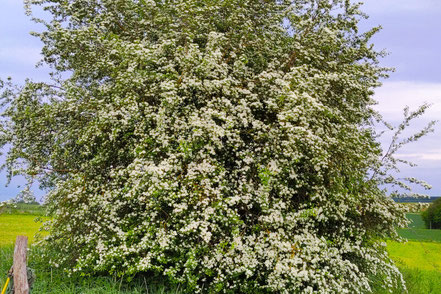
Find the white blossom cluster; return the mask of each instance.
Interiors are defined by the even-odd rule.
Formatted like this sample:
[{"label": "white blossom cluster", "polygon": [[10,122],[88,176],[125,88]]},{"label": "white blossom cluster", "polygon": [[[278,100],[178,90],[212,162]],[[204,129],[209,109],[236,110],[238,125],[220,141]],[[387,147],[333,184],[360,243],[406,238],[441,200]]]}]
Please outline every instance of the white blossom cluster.
[{"label": "white blossom cluster", "polygon": [[109,272],[124,275],[143,273],[166,277],[173,283],[180,283],[190,293],[358,293],[370,291],[373,277],[383,276],[386,288],[402,282],[402,277],[385,252],[384,238],[397,238],[396,227],[405,224],[404,212],[378,188],[376,179],[368,177],[380,163],[381,150],[374,136],[371,122],[374,118],[372,91],[385,71],[376,64],[381,53],[374,52],[368,41],[376,29],[359,35],[357,25],[362,16],[358,6],[343,0],[326,1],[322,0],[267,1],[257,0],[208,1],[190,0],[165,1],[155,0],[36,0],[28,2],[44,6],[54,17],[38,35],[44,43],[44,62],[53,67],[53,84],[28,82],[24,87],[9,93],[13,98],[6,113],[9,124],[2,139],[12,145],[7,167],[31,174],[50,190],[47,200],[55,215],[46,242],[52,262],[72,272],[91,273]]},{"label": "white blossom cluster", "polygon": [[426,210],[431,204],[432,203],[420,202],[415,202],[413,203],[409,203],[401,204],[404,210],[408,212],[415,213],[421,212]]}]

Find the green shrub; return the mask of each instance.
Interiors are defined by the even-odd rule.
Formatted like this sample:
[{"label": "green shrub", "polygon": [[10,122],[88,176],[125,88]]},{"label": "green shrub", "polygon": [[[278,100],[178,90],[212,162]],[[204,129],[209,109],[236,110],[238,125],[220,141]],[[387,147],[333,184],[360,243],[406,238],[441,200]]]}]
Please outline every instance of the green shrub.
[{"label": "green shrub", "polygon": [[422,216],[427,228],[434,229],[441,229],[441,198],[437,198],[425,211],[422,212]]}]

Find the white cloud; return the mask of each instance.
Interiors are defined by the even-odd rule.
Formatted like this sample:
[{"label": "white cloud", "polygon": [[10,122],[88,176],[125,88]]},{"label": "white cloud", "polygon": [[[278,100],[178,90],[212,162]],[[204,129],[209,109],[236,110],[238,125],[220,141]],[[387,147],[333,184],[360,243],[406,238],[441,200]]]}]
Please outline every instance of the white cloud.
[{"label": "white cloud", "polygon": [[403,107],[408,106],[412,109],[414,109],[426,102],[432,104],[432,105],[424,116],[424,120],[436,120],[441,119],[441,83],[422,83],[403,81],[398,82],[385,82],[382,87],[377,89],[374,97],[379,103],[374,108],[382,114],[386,120],[394,121],[401,120],[403,116]]},{"label": "white cloud", "polygon": [[[427,124],[430,120],[441,120],[441,83],[429,83],[402,81],[396,82],[389,82],[384,82],[383,86],[377,89],[374,98],[379,102],[374,108],[382,114],[385,120],[396,125],[403,120],[403,108],[408,105],[411,110],[415,110],[419,106],[425,102],[433,104],[425,114],[416,121],[413,121],[406,131],[402,134],[401,139],[409,136],[418,131]],[[441,122],[435,125],[435,132],[428,135],[418,141],[405,146],[399,152],[396,157],[408,160],[415,163],[420,167],[441,168]],[[380,140],[386,150],[391,139],[392,133],[388,131]]]},{"label": "white cloud", "polygon": [[396,155],[397,158],[401,158],[406,159],[413,160],[417,159],[418,160],[441,161],[441,149],[437,149],[439,150],[429,150],[428,152],[414,153],[401,153]]}]

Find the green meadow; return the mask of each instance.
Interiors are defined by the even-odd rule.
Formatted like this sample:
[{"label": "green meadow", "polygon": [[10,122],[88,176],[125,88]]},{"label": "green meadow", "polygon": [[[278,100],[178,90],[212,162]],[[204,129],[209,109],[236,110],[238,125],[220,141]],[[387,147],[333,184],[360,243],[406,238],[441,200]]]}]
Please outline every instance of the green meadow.
[{"label": "green meadow", "polygon": [[408,225],[408,229],[426,229],[425,226],[425,224],[420,214],[418,213],[407,213],[406,216],[410,221],[410,224]]},{"label": "green meadow", "polygon": [[[63,293],[67,294],[74,293],[91,294],[108,293],[112,294],[122,293],[127,294],[150,293],[180,293],[179,288],[169,287],[155,281],[147,280],[143,277],[134,279],[131,283],[126,283],[122,278],[105,276],[93,277],[80,277],[68,278],[65,273],[58,269],[49,267],[39,258],[38,248],[31,245],[35,240],[34,236],[41,224],[41,220],[48,219],[43,216],[44,211],[41,207],[21,205],[4,211],[0,215],[0,283],[2,287],[6,278],[6,274],[12,264],[13,244],[17,235],[23,235],[28,236],[32,249],[29,253],[29,266],[34,269],[37,275],[37,279],[33,287],[33,293]],[[400,230],[399,235],[410,240],[405,243],[387,241],[387,246],[389,254],[403,274],[409,293],[414,294],[421,294],[430,293],[437,294],[441,293],[441,230],[426,230],[420,215],[415,213],[406,215],[411,221],[409,228]],[[374,293],[389,293],[379,287],[374,288]],[[402,288],[394,290],[393,294],[404,293]]]},{"label": "green meadow", "polygon": [[0,214],[0,246],[11,245],[14,243],[17,235],[23,235],[28,237],[29,243],[33,243],[35,235],[41,225],[41,217],[37,217],[36,215],[18,214]]},{"label": "green meadow", "polygon": [[[398,230],[400,236],[409,241],[404,243],[394,242],[387,242],[387,246],[389,254],[402,273],[407,285],[408,293],[415,294],[424,294],[428,293],[437,294],[441,293],[441,230],[432,230],[426,229],[420,214],[414,213],[410,213],[406,215],[411,222],[407,228]],[[403,293],[403,289],[397,289],[393,294]],[[373,293],[389,293],[378,289]]]},{"label": "green meadow", "polygon": [[425,228],[425,225],[420,214],[414,213],[408,213],[406,216],[411,222],[407,228],[398,230],[400,236],[411,241],[432,241],[441,242],[441,230],[429,230]]},{"label": "green meadow", "polygon": [[441,230],[416,229],[399,229],[398,232],[400,236],[409,240],[410,241],[427,241],[431,242],[432,241],[441,242]]},{"label": "green meadow", "polygon": [[4,207],[0,207],[0,215],[5,214],[11,214],[30,215],[34,215],[41,216],[45,215],[46,211],[45,206],[37,204],[17,203],[16,204],[3,206]]},{"label": "green meadow", "polygon": [[405,243],[392,242],[388,242],[388,251],[390,255],[395,262],[399,267],[405,267],[423,270],[433,271],[437,271],[441,274],[441,243],[437,242],[427,242],[413,241],[409,241]]}]

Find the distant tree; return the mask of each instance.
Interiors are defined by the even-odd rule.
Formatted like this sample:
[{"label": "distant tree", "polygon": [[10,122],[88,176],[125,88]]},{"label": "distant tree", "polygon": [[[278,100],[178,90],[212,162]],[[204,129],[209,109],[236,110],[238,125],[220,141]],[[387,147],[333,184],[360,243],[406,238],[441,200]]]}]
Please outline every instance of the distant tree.
[{"label": "distant tree", "polygon": [[431,204],[426,210],[422,212],[422,216],[427,228],[434,229],[441,229],[441,198],[439,198],[432,202]]},{"label": "distant tree", "polygon": [[27,3],[40,5],[53,16],[50,21],[38,20],[47,27],[43,33],[34,33],[44,42],[43,61],[53,69],[51,83],[28,82],[21,88],[6,82],[3,94],[6,107],[2,124],[2,143],[10,145],[6,165],[11,175],[23,174],[37,180],[50,191],[46,199],[54,215],[51,232],[46,241],[52,262],[72,272],[92,273],[101,272],[128,275],[143,272],[166,277],[172,282],[182,283],[187,292],[272,293],[357,293],[370,290],[371,276],[382,275],[388,288],[402,281],[400,273],[388,257],[381,239],[397,237],[396,227],[406,224],[404,213],[379,187],[386,176],[389,162],[381,159],[381,149],[372,126],[378,115],[371,109],[373,90],[387,71],[377,65],[382,52],[375,52],[369,41],[378,28],[359,33],[358,23],[364,16],[357,5],[344,0],[269,1],[259,0],[170,0],[32,0]]}]

